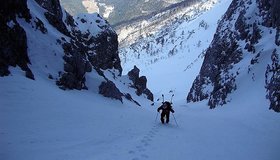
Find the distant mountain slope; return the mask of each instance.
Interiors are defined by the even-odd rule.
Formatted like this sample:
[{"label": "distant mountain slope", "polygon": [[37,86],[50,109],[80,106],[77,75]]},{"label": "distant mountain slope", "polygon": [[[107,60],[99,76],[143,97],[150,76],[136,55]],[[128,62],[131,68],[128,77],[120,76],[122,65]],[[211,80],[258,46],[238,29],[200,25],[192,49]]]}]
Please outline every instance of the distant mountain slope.
[{"label": "distant mountain slope", "polygon": [[60,2],[63,7],[63,9],[64,7],[66,11],[73,16],[77,15],[81,13],[87,13],[87,11],[85,7],[82,3],[81,1],[83,0],[60,0]]},{"label": "distant mountain slope", "polygon": [[[211,13],[211,17],[207,17],[207,12],[216,6],[224,3],[226,1],[210,0],[205,2],[196,3],[188,7],[186,6],[178,7],[174,10],[166,11],[166,13],[155,16],[157,18],[152,18],[145,21],[141,21],[125,26],[119,30],[120,50],[120,56],[122,65],[124,70],[125,75],[133,65],[137,65],[142,70],[144,70],[153,64],[167,59],[171,59],[174,57],[181,57],[181,59],[185,59],[185,64],[182,71],[192,68],[193,64],[204,58],[204,52],[210,44],[217,26],[217,22],[220,17]],[[216,14],[222,15],[220,8]],[[204,15],[200,17],[203,13]]]},{"label": "distant mountain slope", "polygon": [[218,2],[218,0],[202,1],[204,0],[187,0],[169,6],[158,11],[149,14],[134,18],[130,20],[124,21],[118,24],[114,25],[114,28],[118,34],[119,38],[120,48],[126,47],[135,43],[140,39],[153,36],[158,32],[162,32],[164,29],[174,25],[175,27],[178,23],[182,23],[185,21],[189,21],[195,18],[203,12],[209,10],[212,6]]},{"label": "distant mountain slope", "polygon": [[[154,0],[59,0],[63,3],[62,4],[70,14],[75,15],[79,14],[80,13],[90,12],[90,13],[94,12],[98,12],[98,13],[109,21],[109,23],[113,25],[121,23],[124,21],[127,21],[137,17],[147,15],[153,12],[157,12],[173,4],[184,1],[184,0],[161,0],[162,1]],[[186,1],[195,1],[193,0],[185,0]]]},{"label": "distant mountain slope", "polygon": [[199,74],[193,84],[187,98],[188,102],[195,102],[207,99],[210,108],[214,108],[217,106],[223,105],[231,101],[230,94],[243,87],[250,86],[256,89],[249,89],[247,94],[267,93],[266,97],[255,96],[256,100],[268,98],[270,102],[270,108],[280,113],[280,90],[279,86],[280,76],[279,64],[280,42],[280,5],[279,1],[257,0],[233,0],[229,8],[223,18],[219,23],[218,29],[210,46],[206,52],[204,61]]}]

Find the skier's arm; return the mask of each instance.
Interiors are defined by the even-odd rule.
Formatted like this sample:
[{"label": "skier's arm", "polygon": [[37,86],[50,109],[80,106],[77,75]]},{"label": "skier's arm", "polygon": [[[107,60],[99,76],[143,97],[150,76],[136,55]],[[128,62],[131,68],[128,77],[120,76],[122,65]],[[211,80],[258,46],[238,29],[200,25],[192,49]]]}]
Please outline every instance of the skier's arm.
[{"label": "skier's arm", "polygon": [[157,111],[160,112],[158,111],[162,110],[162,106],[158,108]]},{"label": "skier's arm", "polygon": [[170,109],[170,110],[173,114],[175,111],[171,108]]}]

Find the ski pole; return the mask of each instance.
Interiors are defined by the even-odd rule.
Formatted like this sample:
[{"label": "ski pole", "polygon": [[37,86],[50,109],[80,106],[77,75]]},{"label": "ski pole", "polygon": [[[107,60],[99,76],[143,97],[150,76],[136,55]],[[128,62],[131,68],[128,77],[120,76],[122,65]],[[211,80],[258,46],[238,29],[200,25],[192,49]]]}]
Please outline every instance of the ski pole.
[{"label": "ski pole", "polygon": [[155,121],[156,123],[157,119],[159,112],[157,112],[157,115]]},{"label": "ski pole", "polygon": [[174,93],[171,98],[171,101],[170,101],[172,105],[172,100],[174,96]]},{"label": "ski pole", "polygon": [[177,126],[178,127],[179,127],[175,117],[173,113],[172,114],[172,115],[174,119]]},{"label": "ski pole", "polygon": [[164,95],[162,93],[163,102],[161,103],[164,103]]}]

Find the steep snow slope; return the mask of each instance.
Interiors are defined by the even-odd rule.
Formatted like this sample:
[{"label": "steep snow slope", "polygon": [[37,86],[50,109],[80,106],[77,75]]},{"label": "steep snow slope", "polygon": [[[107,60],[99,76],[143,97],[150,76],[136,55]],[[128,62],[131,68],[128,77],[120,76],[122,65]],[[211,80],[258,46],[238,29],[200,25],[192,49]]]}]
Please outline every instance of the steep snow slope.
[{"label": "steep snow slope", "polygon": [[[21,76],[13,75],[14,76],[1,78],[0,109],[0,130],[1,134],[0,145],[0,159],[89,159],[98,159],[98,154],[105,154],[108,150],[113,151],[118,143],[130,138],[127,136],[140,132],[144,132],[143,128],[133,129],[136,125],[128,122],[141,117],[145,117],[142,109],[135,107],[135,104],[124,100],[124,104],[115,100],[111,100],[91,91],[70,91],[66,92],[50,84],[48,80],[39,78],[37,81],[31,81]],[[134,108],[134,112],[130,111]]]},{"label": "steep snow slope", "polygon": [[[11,160],[20,160],[40,159],[45,160],[62,159],[75,160],[79,159],[90,160],[105,160],[114,159],[119,160],[126,159],[130,160],[143,159],[151,160],[158,159],[166,160],[173,159],[207,159],[211,160],[236,159],[245,160],[249,159],[262,160],[277,160],[280,156],[278,151],[280,128],[278,124],[280,118],[278,114],[269,111],[262,105],[269,105],[263,102],[245,101],[241,104],[235,101],[225,107],[214,110],[207,109],[206,102],[185,105],[184,94],[175,94],[182,99],[174,101],[175,114],[179,127],[175,124],[173,116],[169,125],[162,125],[156,117],[156,109],[159,103],[152,107],[144,101],[140,101],[144,107],[135,107],[134,103],[124,100],[124,105],[118,101],[105,98],[98,94],[94,94],[91,90],[76,91],[76,90],[66,92],[50,84],[48,80],[40,78],[34,82],[16,74],[13,76],[1,78],[0,83],[0,159]],[[17,72],[16,68],[13,73]]]}]

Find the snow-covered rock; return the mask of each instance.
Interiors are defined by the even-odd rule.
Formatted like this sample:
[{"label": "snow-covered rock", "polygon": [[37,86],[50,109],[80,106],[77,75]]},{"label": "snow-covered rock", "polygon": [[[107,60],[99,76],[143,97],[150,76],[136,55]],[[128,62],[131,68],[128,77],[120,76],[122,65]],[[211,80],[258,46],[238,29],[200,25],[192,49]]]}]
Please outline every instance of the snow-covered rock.
[{"label": "snow-covered rock", "polygon": [[[116,78],[111,79],[103,73],[110,69],[113,76],[121,76],[122,69],[118,52],[118,37],[116,33],[111,27],[107,21],[97,14],[81,14],[73,17],[66,12],[60,5],[59,0],[47,1],[49,0],[26,0],[24,1],[10,1],[1,6],[1,32],[0,76],[5,76],[12,75],[10,66],[14,67],[19,66],[25,73],[26,77],[33,79],[40,77],[47,77],[51,81],[55,81],[58,86],[62,89],[87,89],[92,88],[90,80],[87,75],[93,72],[96,73],[94,77],[100,77],[98,82],[94,83],[105,84],[116,83]],[[98,91],[98,86],[93,89]],[[126,92],[121,96],[125,97]],[[136,89],[132,89],[132,93]]]},{"label": "snow-covered rock", "polygon": [[[274,58],[279,56],[280,48],[278,42],[280,28],[279,27],[279,19],[280,9],[278,1],[252,0],[233,0],[228,10],[220,22],[213,40],[206,52],[204,61],[199,74],[196,78],[190,91],[187,97],[187,102],[195,102],[208,99],[208,105],[212,108],[230,102],[229,94],[233,92],[238,88],[242,78],[246,77],[251,78],[252,83],[258,79],[263,83],[255,83],[256,86],[261,85],[264,87],[265,70],[268,64],[272,68],[277,68],[280,59]],[[273,69],[275,70],[268,69],[267,74],[268,74],[267,79],[268,96],[271,102],[271,108],[279,112],[279,87],[275,87],[277,81],[279,81],[279,69]],[[270,57],[274,57],[271,62]]]}]

